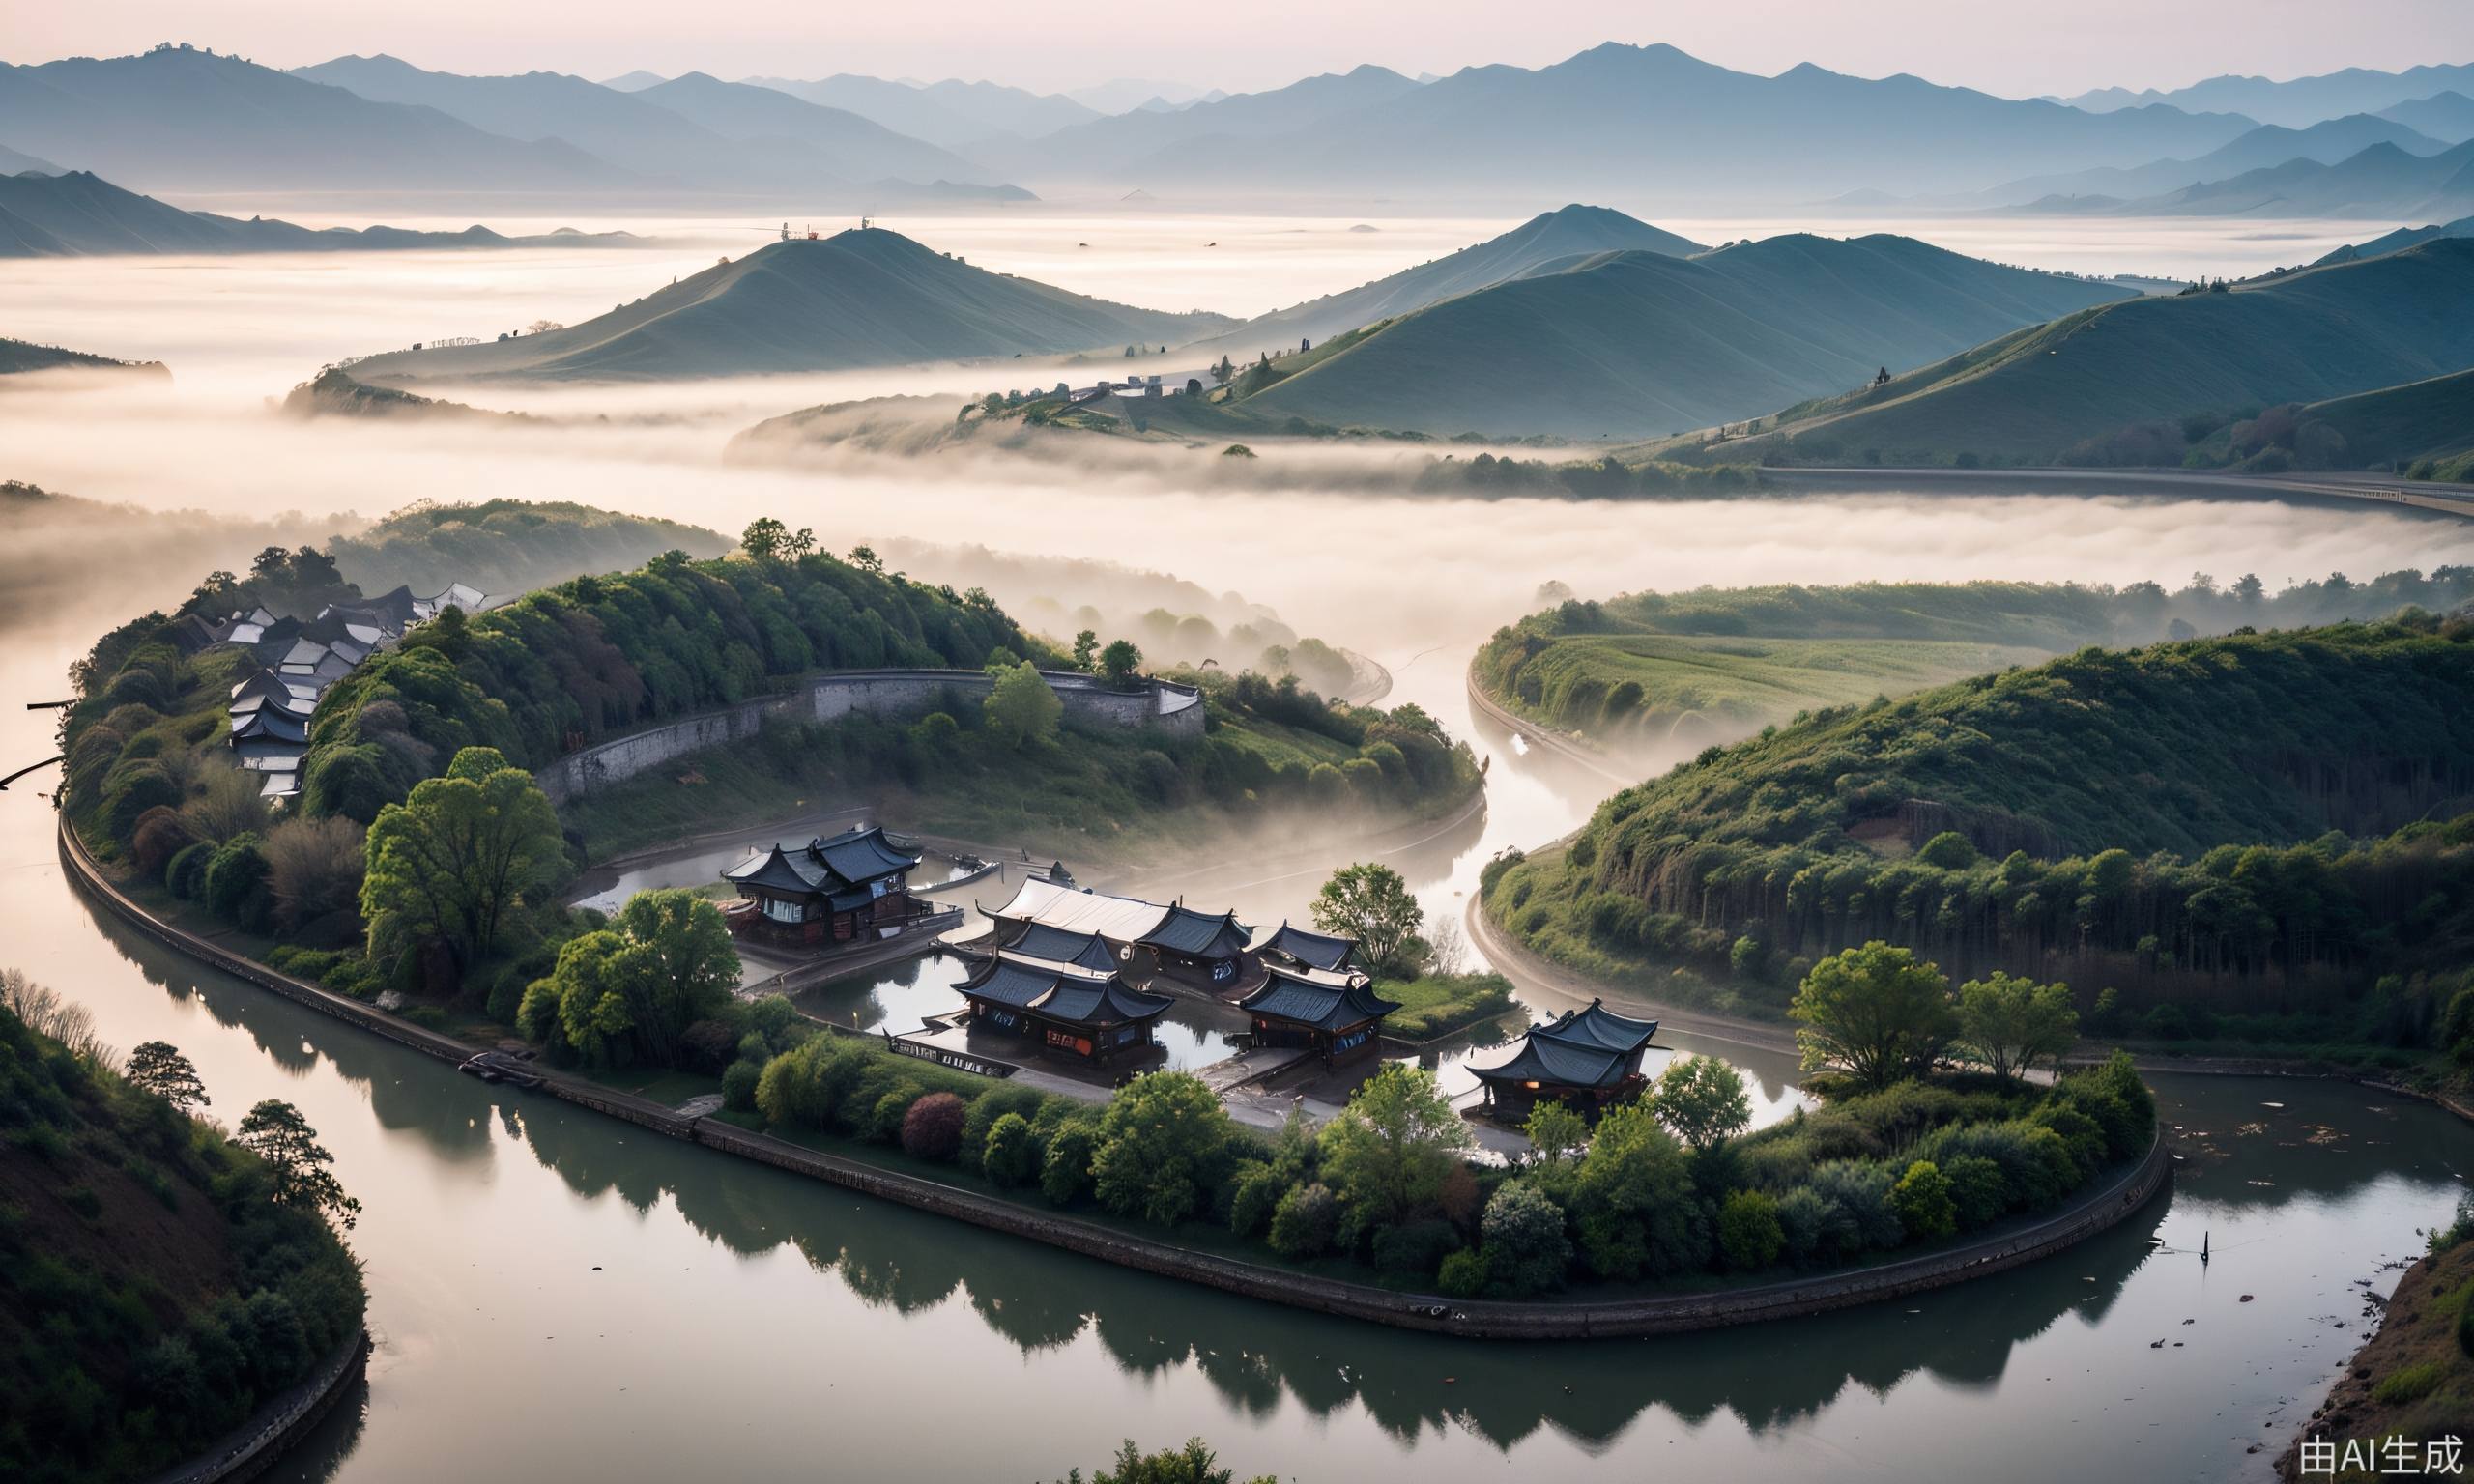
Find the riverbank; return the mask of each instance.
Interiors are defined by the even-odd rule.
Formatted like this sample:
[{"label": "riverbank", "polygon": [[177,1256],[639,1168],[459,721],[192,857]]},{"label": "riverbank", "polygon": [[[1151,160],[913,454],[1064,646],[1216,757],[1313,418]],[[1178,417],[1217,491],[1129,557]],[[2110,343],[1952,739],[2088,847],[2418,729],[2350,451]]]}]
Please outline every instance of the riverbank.
[{"label": "riverbank", "polygon": [[[2310,1477],[2367,1477],[2385,1470],[2384,1441],[2394,1436],[2405,1439],[2417,1467],[2393,1470],[2439,1475],[2442,1469],[2419,1467],[2441,1439],[2474,1425],[2474,1235],[2461,1233],[2453,1243],[2406,1267],[2388,1298],[2367,1291],[2366,1305],[2378,1319],[2360,1348],[2348,1358],[2328,1394],[2276,1459],[2277,1477],[2290,1482]],[[2331,1450],[2306,1472],[2301,1453],[2305,1445]]]},{"label": "riverbank", "polygon": [[261,1476],[332,1411],[352,1385],[362,1378],[373,1346],[365,1328],[358,1327],[329,1355],[314,1374],[264,1407],[197,1458],[154,1476],[145,1484],[239,1484]]},{"label": "riverbank", "polygon": [[[1292,1307],[1429,1332],[1476,1338],[1579,1339],[1671,1333],[1814,1314],[1896,1298],[1997,1272],[2061,1251],[2129,1216],[2170,1184],[2172,1160],[2160,1129],[2143,1157],[2056,1210],[1958,1245],[1875,1266],[1752,1286],[1591,1301],[1455,1300],[1393,1291],[1226,1258],[906,1174],[704,1117],[556,1072],[546,1072],[540,1093],[661,1133],[869,1195],[1139,1270]],[[457,1066],[478,1048],[274,971],[155,919],[106,878],[64,818],[58,830],[59,858],[76,884],[125,922],[164,945],[249,984]]]}]

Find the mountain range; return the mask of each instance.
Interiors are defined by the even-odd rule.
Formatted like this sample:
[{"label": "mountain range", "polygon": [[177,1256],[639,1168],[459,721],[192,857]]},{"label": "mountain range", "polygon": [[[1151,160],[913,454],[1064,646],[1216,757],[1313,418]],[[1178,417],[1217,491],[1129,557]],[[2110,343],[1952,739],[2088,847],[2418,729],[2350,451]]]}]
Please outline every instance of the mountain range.
[{"label": "mountain range", "polygon": [[1502,436],[1632,437],[1754,415],[1807,397],[1868,383],[1880,368],[1928,363],[2000,333],[2124,296],[2115,286],[1985,263],[1908,238],[1878,234],[1846,242],[1792,233],[1684,259],[1643,250],[1605,252],[1544,264],[1511,280],[1459,296],[1392,322],[1244,399],[1240,407],[1263,417],[1296,416],[1326,425]]},{"label": "mountain range", "polygon": [[2241,113],[2258,121],[2297,128],[2354,113],[2373,112],[2446,91],[2474,92],[2474,64],[2415,67],[2394,72],[2360,68],[2287,80],[2227,74],[2171,91],[2103,88],[2059,100],[2086,111],[2105,111],[2163,105],[2190,111]]},{"label": "mountain range", "polygon": [[1572,205],[1541,214],[1496,238],[1361,286],[1267,314],[1187,349],[1249,359],[1266,351],[1277,352],[1421,309],[1441,300],[1515,278],[1546,263],[1608,251],[1640,250],[1683,257],[1709,250],[1704,246],[1608,208]]},{"label": "mountain range", "polygon": [[2427,219],[2474,212],[2474,140],[2428,156],[2416,155],[2393,143],[2374,144],[2331,164],[2306,157],[2128,202],[2104,196],[2038,203],[2048,210],[2104,211],[2128,215],[2244,215]]},{"label": "mountain range", "polygon": [[2426,98],[2405,101],[2378,111],[2377,116],[2405,126],[2431,137],[2454,144],[2474,137],[2474,99],[2457,91],[2447,91]]},{"label": "mountain range", "polygon": [[1982,192],[1975,198],[1992,205],[2027,205],[2051,196],[2101,195],[2121,199],[2154,196],[2303,159],[2334,165],[2375,144],[2390,144],[2414,157],[2437,155],[2459,140],[2428,136],[2402,122],[2380,115],[2357,114],[2321,122],[2300,129],[2274,125],[2260,125],[2208,154],[2189,159],[2164,159],[2134,167],[2104,167],[2026,178]]},{"label": "mountain range", "polygon": [[34,172],[0,177],[0,258],[143,254],[217,254],[284,251],[386,250],[415,248],[635,245],[646,240],[624,232],[583,233],[569,229],[535,236],[508,237],[476,225],[458,232],[422,231],[382,226],[316,230],[271,218],[246,219],[186,210],[127,190],[85,171],[49,175]]},{"label": "mountain range", "polygon": [[2436,239],[2451,237],[2474,237],[2474,214],[2445,223],[2400,229],[2358,244],[2346,244],[2334,249],[2312,266],[2318,267],[2361,261],[2398,251]]},{"label": "mountain range", "polygon": [[2196,413],[2325,400],[2453,375],[2474,364],[2474,238],[2442,238],[2368,261],[2291,272],[2224,291],[2145,298],[2097,307],[2001,337],[1887,383],[1779,414],[1774,434],[1805,453],[1873,451],[1888,464],[1945,462],[1954,452],[2035,462],[2055,460],[2081,442],[2139,424]]},{"label": "mountain range", "polygon": [[1070,353],[1127,345],[1182,342],[1223,329],[1233,322],[1211,313],[1169,314],[1105,301],[967,265],[885,229],[851,229],[823,240],[780,242],[717,265],[579,326],[469,346],[403,351],[367,357],[353,366],[361,383],[500,379],[626,381],[821,371],[919,362]]},{"label": "mountain range", "polygon": [[771,89],[814,103],[847,110],[912,137],[965,154],[998,141],[1033,139],[1106,115],[1060,94],[1041,94],[991,82],[965,82],[953,79],[918,86],[863,75],[845,73],[811,81],[760,77],[742,79],[747,84]]},{"label": "mountain range", "polygon": [[0,375],[67,370],[88,372],[132,373],[154,378],[168,378],[168,370],[158,361],[134,362],[0,337]]}]

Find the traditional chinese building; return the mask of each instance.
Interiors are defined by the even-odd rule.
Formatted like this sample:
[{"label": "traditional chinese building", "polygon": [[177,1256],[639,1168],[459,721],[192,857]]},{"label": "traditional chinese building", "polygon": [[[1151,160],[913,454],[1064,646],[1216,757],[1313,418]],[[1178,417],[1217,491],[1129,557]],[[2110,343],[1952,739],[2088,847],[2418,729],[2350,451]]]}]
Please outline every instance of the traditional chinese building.
[{"label": "traditional chinese building", "polygon": [[1066,1054],[1103,1062],[1154,1045],[1154,1023],[1169,1007],[1170,1001],[1135,990],[1112,971],[1099,972],[1001,953],[979,963],[956,987],[965,1000],[973,1026],[1021,1037]]},{"label": "traditional chinese building", "polygon": [[994,936],[1002,943],[1034,924],[1074,934],[1099,936],[1118,951],[1137,947],[1151,949],[1161,970],[1210,985],[1226,985],[1238,979],[1251,932],[1229,913],[1212,915],[1178,905],[1167,905],[1079,889],[1033,877],[1024,880],[1006,906],[981,910],[994,925]]},{"label": "traditional chinese building", "polygon": [[1470,1065],[1467,1070],[1482,1082],[1487,1105],[1512,1116],[1523,1116],[1539,1101],[1563,1101],[1592,1116],[1615,1102],[1636,1096],[1646,1081],[1641,1070],[1644,1053],[1659,1022],[1628,1018],[1608,1012],[1595,999],[1590,1006],[1531,1027],[1508,1057],[1490,1066]]},{"label": "traditional chinese building", "polygon": [[1312,932],[1298,928],[1283,921],[1278,928],[1268,933],[1257,933],[1251,949],[1268,960],[1328,972],[1342,972],[1361,967],[1357,963],[1358,946],[1354,939]]},{"label": "traditional chinese building", "polygon": [[907,891],[907,873],[921,863],[919,853],[894,845],[879,826],[854,829],[786,850],[779,844],[753,854],[722,873],[738,891],[742,899],[725,912],[733,932],[774,943],[814,946],[847,942],[898,928],[920,911]]},{"label": "traditional chinese building", "polygon": [[1161,970],[1219,986],[1230,985],[1239,977],[1251,931],[1237,922],[1233,911],[1214,916],[1178,905],[1167,908],[1162,918],[1136,942],[1155,951]]},{"label": "traditional chinese building", "polygon": [[1249,1014],[1256,1045],[1308,1047],[1319,1053],[1328,1064],[1353,1055],[1372,1055],[1378,1045],[1383,1018],[1400,1006],[1377,995],[1366,976],[1267,964],[1264,984],[1237,1003]]}]

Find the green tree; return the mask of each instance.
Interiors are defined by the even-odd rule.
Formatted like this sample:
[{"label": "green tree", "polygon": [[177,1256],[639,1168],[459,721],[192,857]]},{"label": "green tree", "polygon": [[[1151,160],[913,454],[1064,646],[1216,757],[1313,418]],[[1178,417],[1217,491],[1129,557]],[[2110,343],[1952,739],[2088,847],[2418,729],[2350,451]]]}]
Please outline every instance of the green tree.
[{"label": "green tree", "polygon": [[1057,735],[1064,706],[1053,689],[1030,663],[1025,662],[1010,666],[990,666],[993,683],[984,704],[989,731],[1011,746],[1021,748],[1051,741]]},{"label": "green tree", "polygon": [[1326,881],[1310,908],[1313,921],[1321,930],[1354,939],[1368,964],[1380,975],[1404,978],[1415,974],[1423,944],[1416,935],[1424,921],[1423,909],[1395,870],[1378,863],[1362,863],[1339,869]]},{"label": "green tree", "polygon": [[531,774],[508,765],[496,748],[467,747],[456,755],[446,775],[417,783],[403,803],[382,809],[368,833],[360,902],[373,961],[391,961],[433,940],[447,946],[459,974],[495,946],[503,921],[532,887],[547,879],[562,863],[564,847],[554,811]]},{"label": "green tree", "polygon": [[1583,1248],[1593,1270],[1602,1277],[1625,1280],[1690,1270],[1707,1261],[1708,1237],[1697,1207],[1686,1155],[1682,1145],[1659,1125],[1650,1108],[1634,1102],[1607,1112],[1578,1168],[1575,1196]]},{"label": "green tree", "polygon": [[1742,1131],[1750,1123],[1750,1103],[1742,1078],[1731,1065],[1713,1056],[1695,1055],[1673,1058],[1657,1079],[1652,1104],[1658,1119],[1678,1137],[1697,1149],[1709,1149]]},{"label": "green tree", "polygon": [[1370,1213],[1376,1223],[1395,1224],[1435,1202],[1447,1178],[1472,1141],[1467,1126],[1438,1086],[1434,1074],[1409,1062],[1387,1062],[1353,1094],[1346,1108],[1324,1127],[1319,1135],[1323,1176],[1346,1204]]},{"label": "green tree", "polygon": [[1775,1200],[1765,1192],[1741,1189],[1731,1192],[1720,1207],[1717,1221],[1718,1249],[1730,1270],[1752,1272],[1775,1264],[1786,1242]]},{"label": "green tree", "polygon": [[1950,1182],[1931,1161],[1917,1160],[1911,1164],[1889,1192],[1889,1204],[1911,1240],[1930,1240],[1950,1236],[1956,1229],[1957,1213]]},{"label": "green tree", "polygon": [[2053,1064],[2071,1049],[2078,1038],[2078,1017],[2068,985],[2060,983],[2041,985],[1998,970],[1986,980],[1966,982],[1958,990],[1955,1049],[1991,1070],[1997,1076],[2024,1076],[2039,1063]]},{"label": "green tree", "polygon": [[1910,950],[1876,940],[1842,952],[1815,965],[1798,991],[1788,1013],[1804,1025],[1798,1035],[1806,1070],[1843,1066],[1863,1088],[1878,1088],[1925,1070],[1957,1030],[1947,982],[1935,965],[1917,961]]},{"label": "green tree", "polygon": [[1535,1149],[1541,1163],[1548,1168],[1558,1168],[1572,1160],[1587,1144],[1589,1135],[1587,1121],[1582,1114],[1559,1099],[1536,1103],[1522,1128]]},{"label": "green tree", "polygon": [[[640,892],[630,898],[609,928],[585,933],[563,945],[551,975],[528,988],[520,1015],[523,1030],[561,1042],[587,1060],[600,1061],[611,1055],[616,1038],[640,1058],[666,1066],[677,1064],[687,1027],[717,1013],[729,1003],[739,980],[740,960],[717,907],[695,892],[684,888]],[[546,1035],[555,1020],[556,1038]]]},{"label": "green tree", "polygon": [[982,1155],[982,1170],[991,1181],[1002,1187],[1024,1184],[1040,1175],[1045,1152],[1038,1137],[1021,1114],[1010,1112],[1000,1115],[989,1128]]},{"label": "green tree", "polygon": [[1546,1193],[1530,1181],[1516,1179],[1505,1183],[1486,1203],[1480,1222],[1481,1249],[1493,1281],[1511,1297],[1523,1297],[1562,1285],[1572,1254],[1562,1208]]},{"label": "green tree", "polygon": [[1100,1122],[1100,1146],[1092,1163],[1094,1194],[1108,1211],[1172,1226],[1201,1209],[1224,1170],[1235,1127],[1218,1097],[1190,1073],[1165,1071],[1141,1076],[1112,1098]]},{"label": "green tree", "polygon": [[1072,652],[1072,663],[1077,670],[1088,672],[1094,669],[1099,645],[1095,629],[1083,628],[1076,636]]},{"label": "green tree", "polygon": [[[1144,1455],[1132,1440],[1125,1441],[1111,1465],[1095,1471],[1090,1484],[1233,1484],[1233,1470],[1219,1466],[1216,1456],[1199,1438],[1193,1438],[1182,1447]],[[1253,1480],[1251,1484],[1277,1484],[1267,1476]],[[1079,1470],[1071,1476],[1079,1484]]]},{"label": "green tree", "polygon": [[1131,688],[1142,660],[1141,650],[1129,641],[1120,639],[1109,642],[1099,654],[1099,664],[1102,671],[1110,686],[1119,689]]},{"label": "green tree", "polygon": [[269,1099],[256,1104],[242,1120],[235,1142],[264,1159],[273,1177],[276,1204],[307,1209],[348,1231],[356,1224],[361,1203],[346,1194],[331,1173],[332,1154],[318,1142],[317,1132],[293,1103]]},{"label": "green tree", "polygon": [[741,548],[750,558],[760,561],[773,561],[782,556],[790,535],[788,528],[777,519],[768,516],[759,518],[748,525],[743,531]]},{"label": "green tree", "polygon": [[192,1115],[212,1102],[193,1065],[172,1044],[158,1040],[139,1043],[130,1053],[123,1074],[132,1085],[170,1103],[173,1108],[184,1115]]},{"label": "green tree", "polygon": [[1295,1260],[1315,1256],[1328,1249],[1338,1230],[1342,1213],[1339,1200],[1330,1188],[1319,1182],[1288,1188],[1278,1202],[1268,1227],[1268,1243],[1281,1256]]}]

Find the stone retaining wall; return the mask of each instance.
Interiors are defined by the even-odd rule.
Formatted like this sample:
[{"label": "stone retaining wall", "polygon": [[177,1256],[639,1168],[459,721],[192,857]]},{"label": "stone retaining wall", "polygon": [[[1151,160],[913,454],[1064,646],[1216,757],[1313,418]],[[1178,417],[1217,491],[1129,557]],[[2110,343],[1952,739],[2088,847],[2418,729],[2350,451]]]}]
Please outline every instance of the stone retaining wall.
[{"label": "stone retaining wall", "polygon": [[[2061,1251],[2127,1217],[2167,1186],[2172,1165],[2160,1129],[2144,1157],[2054,1213],[1942,1251],[1842,1272],[1706,1293],[1582,1302],[1459,1300],[1404,1294],[1208,1254],[1080,1218],[1041,1210],[744,1129],[714,1119],[687,1117],[658,1103],[551,1071],[535,1091],[662,1133],[883,1199],[1126,1267],[1294,1307],[1439,1333],[1486,1338],[1545,1339],[1621,1337],[1683,1331],[1798,1316],[1879,1301],[1998,1272]],[[444,1060],[460,1064],[475,1048],[360,1003],[277,973],[155,919],[105,879],[63,816],[59,848],[72,878],[140,931],[222,971]]]},{"label": "stone retaining wall", "polygon": [[360,1375],[370,1347],[366,1330],[357,1326],[313,1374],[264,1407],[202,1456],[158,1474],[147,1484],[240,1484],[262,1474],[331,1411],[354,1380]]},{"label": "stone retaining wall", "polygon": [[[977,700],[993,685],[983,671],[955,670],[882,670],[842,671],[811,677],[791,693],[764,697],[674,720],[585,748],[536,771],[537,781],[554,802],[562,802],[640,774],[689,754],[752,738],[772,719],[789,719],[824,723],[856,714],[901,717],[924,716],[951,693]],[[1204,708],[1198,691],[1156,679],[1136,691],[1118,691],[1086,674],[1042,671],[1064,706],[1067,719],[1083,725],[1126,728],[1155,727],[1175,736],[1200,736],[1204,723]]]}]

